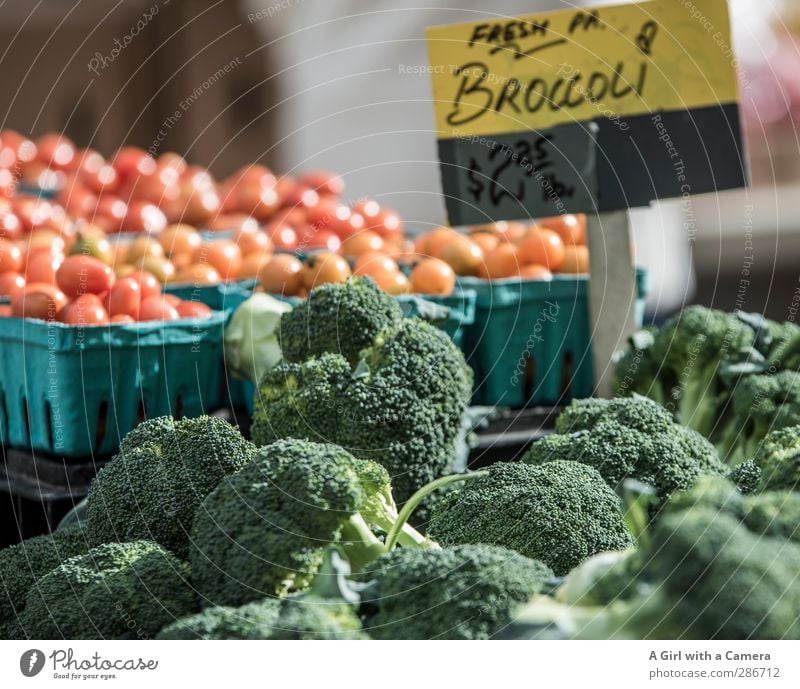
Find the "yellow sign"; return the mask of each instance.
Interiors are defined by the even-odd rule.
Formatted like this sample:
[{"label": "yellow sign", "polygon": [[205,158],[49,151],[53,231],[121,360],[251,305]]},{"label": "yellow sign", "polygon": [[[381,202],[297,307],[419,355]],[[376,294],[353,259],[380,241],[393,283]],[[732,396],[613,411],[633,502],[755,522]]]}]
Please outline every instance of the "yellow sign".
[{"label": "yellow sign", "polygon": [[515,18],[493,18],[471,23],[428,28],[427,35],[439,138],[518,132],[595,119],[636,116],[658,111],[682,110],[737,102],[737,81],[727,0],[653,0],[641,3],[545,13]]}]

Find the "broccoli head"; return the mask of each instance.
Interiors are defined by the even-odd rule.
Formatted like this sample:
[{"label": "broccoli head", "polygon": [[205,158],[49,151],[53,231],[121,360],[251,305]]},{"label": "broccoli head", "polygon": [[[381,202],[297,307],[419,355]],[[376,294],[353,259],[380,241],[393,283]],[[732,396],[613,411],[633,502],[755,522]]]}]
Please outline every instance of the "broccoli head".
[{"label": "broccoli head", "polygon": [[461,488],[448,494],[435,509],[428,530],[430,536],[445,546],[472,543],[483,543],[510,548],[530,558],[542,561],[561,577],[586,558],[598,552],[624,549],[634,542],[624,523],[620,510],[620,501],[594,468],[580,462],[552,461],[540,465],[505,463],[491,465],[486,475],[471,480]]},{"label": "broccoli head", "polygon": [[112,543],[99,546],[82,555],[69,559],[36,582],[29,592],[21,625],[30,639],[131,639],[152,637],[167,624],[194,611],[196,607],[195,595],[188,581],[189,567],[154,542],[135,541],[127,543]]},{"label": "broccoli head", "polygon": [[360,620],[350,605],[343,601],[330,601],[314,597],[298,599],[290,598],[282,601],[278,617],[268,638],[275,640],[321,640],[341,639],[358,640],[368,638],[362,629]]},{"label": "broccoli head", "polygon": [[0,551],[0,625],[16,622],[24,607],[27,593],[37,580],[67,560],[75,556],[85,554],[89,549],[86,534],[78,526],[51,534],[34,537]]},{"label": "broccoli head", "polygon": [[279,336],[283,356],[286,361],[297,363],[326,353],[339,354],[352,365],[358,362],[361,350],[370,345],[380,332],[397,325],[402,318],[403,314],[396,300],[380,289],[370,278],[355,277],[342,284],[330,283],[322,285],[312,290],[308,297],[291,311],[282,314]]},{"label": "broccoli head", "polygon": [[509,622],[516,607],[540,591],[552,572],[546,565],[501,547],[477,544],[457,546],[441,550],[397,549],[374,561],[359,575],[359,579],[370,582],[361,594],[361,611],[365,618],[365,630],[375,639],[489,639]]},{"label": "broccoli head", "polygon": [[667,372],[663,370],[662,363],[654,354],[655,335],[657,328],[653,326],[648,326],[636,332],[629,337],[627,349],[617,356],[614,362],[614,372],[612,384],[616,396],[621,397],[636,395],[644,395],[664,405],[669,399],[667,394],[673,385],[664,383],[663,378],[667,376]]},{"label": "broccoli head", "polygon": [[651,508],[654,515],[674,491],[688,489],[701,475],[721,475],[725,470],[713,445],[697,432],[674,423],[666,410],[653,401],[638,397],[610,400],[581,400],[572,402],[556,421],[556,433],[545,437],[533,444],[522,460],[527,463],[540,464],[553,460],[576,461],[595,467],[612,488],[616,488],[626,479],[635,479],[654,488],[658,496]]},{"label": "broccoli head", "polygon": [[760,470],[759,490],[796,489],[800,488],[800,426],[792,426],[769,432],[756,450],[753,461]]},{"label": "broccoli head", "polygon": [[252,434],[256,445],[265,445],[281,438],[293,437],[334,443],[345,448],[357,457],[377,461],[389,470],[396,499],[404,501],[419,487],[444,474],[451,468],[457,439],[471,394],[472,374],[461,353],[443,332],[419,319],[409,318],[378,335],[371,346],[363,350],[359,364],[351,371],[342,356],[327,354],[300,364],[282,364],[266,374],[256,394]]},{"label": "broccoli head", "polygon": [[789,541],[755,534],[730,514],[699,505],[686,510],[671,511],[661,519],[653,533],[640,576],[654,587],[650,598],[627,623],[639,638],[740,639],[800,639],[800,589],[795,582],[800,565],[800,547]]},{"label": "broccoli head", "polygon": [[758,490],[762,479],[762,471],[753,459],[739,463],[729,473],[727,477],[731,482],[735,483],[741,492],[745,494],[754,492]]},{"label": "broccoli head", "polygon": [[754,457],[761,443],[771,431],[779,430],[792,426],[800,425],[800,372],[784,370],[776,373],[744,376],[732,391],[729,419],[717,443],[721,454],[729,464],[736,464]]},{"label": "broccoli head", "polygon": [[159,418],[145,422],[132,431],[123,441],[120,452],[100,471],[91,485],[87,501],[87,533],[92,544],[138,540],[153,540],[183,557],[188,551],[188,536],[194,512],[204,498],[224,477],[245,465],[251,458],[256,448],[235,428],[220,418],[204,416],[199,418],[176,421]]},{"label": "broccoli head", "polygon": [[[267,596],[281,596],[308,588],[324,560],[326,545],[340,543],[354,567],[359,567],[386,551],[373,532],[385,530],[397,517],[386,474],[366,460],[359,460],[338,446],[288,438],[260,448],[249,465],[224,481],[206,498],[196,514],[192,532],[191,562],[194,582],[207,605],[238,605]],[[404,544],[428,545],[422,536],[406,525]]]},{"label": "broccoli head", "polygon": [[219,606],[207,608],[201,612],[177,620],[160,631],[157,638],[161,640],[242,640],[265,639],[269,637],[277,620],[280,606],[277,599],[271,598],[257,601],[238,607]]}]

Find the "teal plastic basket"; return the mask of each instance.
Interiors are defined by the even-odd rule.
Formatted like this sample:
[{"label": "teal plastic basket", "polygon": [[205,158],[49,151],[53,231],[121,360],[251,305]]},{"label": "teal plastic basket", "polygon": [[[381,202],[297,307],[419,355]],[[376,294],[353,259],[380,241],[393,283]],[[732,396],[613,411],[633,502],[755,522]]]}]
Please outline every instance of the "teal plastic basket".
[{"label": "teal plastic basket", "polygon": [[5,446],[44,452],[63,457],[103,456],[116,452],[121,439],[142,420],[160,415],[197,416],[210,410],[221,386],[222,337],[228,314],[220,311],[207,318],[88,327],[78,327],[30,319],[2,318],[0,322],[0,438]]},{"label": "teal plastic basket", "polygon": [[[533,405],[551,405],[563,403],[571,399],[591,396],[594,386],[588,302],[588,276],[556,275],[549,281],[509,279],[491,282],[475,278],[460,278],[459,285],[477,292],[475,322],[465,330],[462,348],[475,373],[474,404],[497,405],[518,408]],[[644,301],[648,291],[647,272],[639,269],[637,273],[637,296],[636,313],[637,323],[641,325],[644,315]]]}]

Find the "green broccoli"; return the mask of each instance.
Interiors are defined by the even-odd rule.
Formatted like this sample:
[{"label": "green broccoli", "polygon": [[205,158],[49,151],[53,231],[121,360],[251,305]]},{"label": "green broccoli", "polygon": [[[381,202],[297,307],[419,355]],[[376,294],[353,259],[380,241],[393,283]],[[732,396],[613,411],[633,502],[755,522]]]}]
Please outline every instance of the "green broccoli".
[{"label": "green broccoli", "polygon": [[800,426],[792,426],[772,431],[767,434],[755,452],[753,461],[760,470],[759,490],[794,489],[800,489]]},{"label": "green broccoli", "polygon": [[673,398],[677,397],[675,412],[680,423],[708,437],[713,430],[718,419],[720,410],[720,397],[725,395],[726,389],[718,375],[722,366],[728,363],[745,359],[755,342],[755,334],[752,328],[732,314],[695,305],[686,308],[662,327],[655,336],[653,354],[669,372],[675,382]]},{"label": "green broccoli", "polygon": [[674,423],[666,410],[651,400],[639,396],[610,400],[574,400],[556,420],[556,433],[545,437],[533,444],[523,459],[524,463],[539,464],[554,460],[575,461],[594,467],[612,488],[616,488],[626,479],[633,478],[654,488],[658,497],[651,506],[651,516],[655,515],[674,491],[687,489],[701,476],[708,474],[722,475],[725,471],[712,444],[696,432]]},{"label": "green broccoli", "polygon": [[123,441],[120,452],[100,471],[91,485],[87,501],[87,533],[92,544],[148,539],[154,540],[183,558],[188,553],[188,536],[194,512],[204,498],[225,476],[242,467],[250,460],[255,450],[254,446],[243,438],[238,430],[222,419],[206,416],[172,422],[161,418],[145,422],[131,432]]},{"label": "green broccoli", "polygon": [[352,366],[358,362],[361,350],[371,345],[380,332],[397,325],[403,316],[397,301],[383,291],[369,278],[356,277],[343,284],[328,283],[312,290],[308,297],[291,311],[281,315],[279,338],[284,359],[288,362],[300,363],[312,357],[328,353],[341,354]]},{"label": "green broccoli", "polygon": [[541,560],[561,577],[586,558],[598,552],[623,549],[632,544],[633,540],[624,523],[620,510],[620,501],[594,468],[578,462],[554,461],[538,465],[506,463],[492,465],[486,474],[469,481],[461,489],[448,494],[435,509],[429,528],[429,535],[444,546],[471,543],[484,543],[510,548],[532,559]]},{"label": "green broccoli", "polygon": [[542,563],[497,546],[477,544],[456,546],[442,550],[396,549],[371,563],[358,577],[369,584],[361,593],[361,611],[365,618],[364,627],[371,637],[379,639],[489,639],[508,623],[515,608],[542,590],[545,581],[552,576],[552,571]]},{"label": "green broccoli", "polygon": [[636,332],[628,338],[627,349],[617,354],[614,360],[614,373],[612,383],[616,396],[624,397],[636,394],[646,396],[663,405],[667,403],[668,399],[665,393],[665,386],[661,381],[662,369],[662,362],[656,359],[653,355],[655,336],[658,329],[653,326],[648,326]]},{"label": "green broccoli", "polygon": [[265,639],[269,637],[278,618],[280,605],[277,598],[262,599],[239,607],[220,606],[207,608],[201,612],[175,621],[160,631],[156,639],[162,640],[225,640],[238,639],[242,640]]},{"label": "green broccoli", "polygon": [[[397,518],[390,491],[388,475],[372,462],[357,459],[338,446],[288,438],[260,448],[249,465],[224,481],[206,498],[196,514],[192,532],[191,564],[193,580],[206,605],[238,605],[267,596],[283,596],[294,591],[302,591],[310,585],[324,560],[326,545],[339,542],[355,569],[362,566],[385,552],[385,547],[372,530],[385,531]],[[402,542],[407,545],[425,547],[432,545],[408,526],[404,526]]]},{"label": "green broccoli", "polygon": [[196,610],[195,595],[188,581],[189,567],[155,543],[146,541],[133,542],[104,544],[86,553],[68,560],[37,581],[30,590],[21,620],[24,629],[30,639],[125,639],[150,638],[169,622]]},{"label": "green broccoli", "polygon": [[800,372],[784,370],[773,374],[750,375],[742,378],[732,391],[729,419],[719,436],[717,443],[720,454],[731,465],[753,458],[762,442],[769,432],[800,424]]},{"label": "green broccoli", "polygon": [[758,490],[762,479],[762,471],[753,459],[739,463],[727,475],[727,479],[736,484],[740,491],[745,494],[754,492]]},{"label": "green broccoli", "polygon": [[364,349],[359,363],[353,371],[341,356],[329,354],[297,364],[282,364],[266,374],[256,394],[252,434],[256,445],[265,445],[286,436],[339,444],[357,457],[381,463],[391,474],[394,493],[399,501],[404,501],[419,487],[444,474],[451,468],[456,443],[471,393],[472,375],[461,353],[443,332],[418,319],[410,318],[376,336],[372,346]]},{"label": "green broccoli", "polygon": [[86,534],[80,528],[75,527],[51,534],[34,537],[0,551],[0,624],[8,624],[15,623],[23,610],[27,593],[37,580],[67,560],[75,556],[85,554],[89,549]]}]

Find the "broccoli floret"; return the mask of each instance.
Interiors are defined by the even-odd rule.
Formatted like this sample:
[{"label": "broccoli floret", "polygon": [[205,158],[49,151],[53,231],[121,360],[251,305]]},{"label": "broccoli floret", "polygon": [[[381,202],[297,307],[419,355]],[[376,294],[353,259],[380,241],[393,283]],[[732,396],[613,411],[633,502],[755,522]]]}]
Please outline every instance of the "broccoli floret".
[{"label": "broccoli floret", "polygon": [[642,638],[747,639],[800,639],[800,588],[796,584],[797,573],[800,568],[800,547],[788,541],[754,534],[733,516],[709,507],[698,506],[665,515],[654,530],[641,575],[655,587],[650,601],[627,623]]},{"label": "broccoli floret", "polygon": [[169,622],[193,612],[196,607],[195,595],[188,581],[189,567],[155,543],[146,541],[100,545],[85,554],[68,560],[37,581],[28,594],[22,625],[29,637],[35,639],[125,639],[150,638]]},{"label": "broccoli floret", "polygon": [[751,459],[743,462],[735,466],[727,476],[728,480],[736,484],[739,489],[743,494],[752,493],[758,490],[762,477],[762,471],[755,461]]},{"label": "broccoli floret", "polygon": [[541,560],[561,577],[586,558],[598,552],[623,549],[632,544],[632,537],[625,527],[620,510],[620,501],[594,468],[578,462],[554,461],[539,465],[503,463],[492,465],[487,474],[469,481],[461,489],[448,494],[435,509],[429,528],[429,536],[446,546],[470,543],[482,543],[501,546],[515,550],[529,558]]},{"label": "broccoli floret", "polygon": [[279,339],[285,361],[298,363],[326,353],[339,354],[353,365],[358,362],[361,350],[371,345],[380,332],[399,323],[403,315],[397,301],[381,289],[369,278],[350,278],[345,284],[327,283],[313,290],[307,299],[281,316]]},{"label": "broccoli floret", "polygon": [[663,326],[654,337],[653,356],[662,362],[675,386],[671,394],[676,401],[675,412],[680,422],[708,437],[714,429],[726,390],[718,374],[722,364],[746,359],[755,341],[755,333],[753,329],[734,315],[700,306],[689,306]]},{"label": "broccoli floret", "polygon": [[272,598],[253,602],[237,608],[222,606],[208,608],[199,613],[180,619],[162,629],[157,638],[161,640],[239,640],[268,639],[278,618],[280,605],[277,599]]},{"label": "broccoli floret", "polygon": [[53,534],[34,537],[0,551],[0,624],[16,623],[24,607],[27,593],[37,580],[67,560],[75,556],[84,554],[90,549],[85,532],[76,526]]},{"label": "broccoli floret", "polygon": [[219,418],[205,416],[168,423],[162,418],[147,422],[133,431],[123,442],[124,450],[115,456],[98,474],[91,485],[87,501],[87,533],[92,544],[138,540],[154,540],[183,558],[188,551],[188,536],[194,512],[204,498],[225,476],[242,467],[250,460],[255,450],[254,446],[242,437],[239,430]]},{"label": "broccoli floret", "polygon": [[282,364],[266,374],[256,395],[252,434],[256,445],[266,445],[280,438],[293,437],[334,443],[345,448],[357,457],[377,461],[389,470],[395,495],[399,501],[404,501],[417,489],[451,469],[456,441],[471,394],[472,375],[461,353],[443,332],[420,320],[409,318],[377,336],[372,346],[363,350],[360,362],[351,373],[342,357],[330,354],[298,364]]},{"label": "broccoli floret", "polygon": [[759,490],[796,489],[800,487],[800,426],[791,426],[768,433],[756,451],[753,461],[760,470]]},{"label": "broccoli floret", "polygon": [[[191,561],[194,581],[206,605],[238,605],[267,596],[281,596],[308,588],[324,560],[326,545],[339,542],[355,568],[360,567],[386,551],[371,529],[382,530],[396,512],[387,486],[381,482],[381,495],[367,493],[365,487],[376,486],[374,477],[380,473],[365,460],[358,460],[341,447],[288,438],[261,448],[248,466],[224,481],[206,498],[196,514],[192,532]],[[427,545],[424,538],[406,526],[407,544]],[[369,520],[359,511],[363,505]],[[378,514],[384,506],[387,514]]]},{"label": "broccoli floret", "polygon": [[360,621],[350,605],[341,601],[328,601],[314,597],[298,599],[287,599],[281,602],[280,613],[269,638],[276,640],[296,640],[343,639],[356,640],[368,638],[362,629]]},{"label": "broccoli floret", "polygon": [[370,582],[361,594],[365,630],[375,639],[489,639],[509,622],[516,607],[542,590],[544,582],[552,576],[552,571],[541,562],[529,559],[513,551],[491,545],[464,545],[440,550],[397,549],[373,562],[358,578]]},{"label": "broccoli floret", "polygon": [[740,379],[733,391],[730,418],[718,443],[720,453],[730,465],[753,458],[759,446],[769,432],[800,424],[800,372],[784,370],[773,374],[750,375]]},{"label": "broccoli floret", "polygon": [[651,504],[651,517],[656,514],[674,491],[687,489],[701,476],[706,474],[721,475],[725,470],[716,453],[714,446],[697,432],[673,423],[668,412],[654,402],[641,397],[614,400],[590,400],[573,402],[556,420],[556,433],[542,439],[533,444],[522,460],[527,463],[540,464],[553,460],[576,461],[595,467],[612,488],[616,488],[626,479],[632,478],[654,487],[658,498]]}]

